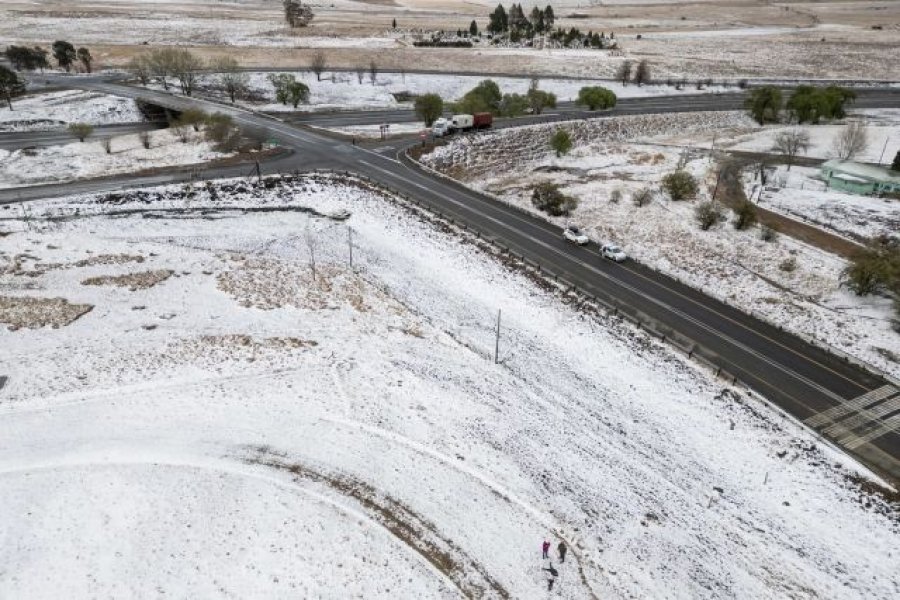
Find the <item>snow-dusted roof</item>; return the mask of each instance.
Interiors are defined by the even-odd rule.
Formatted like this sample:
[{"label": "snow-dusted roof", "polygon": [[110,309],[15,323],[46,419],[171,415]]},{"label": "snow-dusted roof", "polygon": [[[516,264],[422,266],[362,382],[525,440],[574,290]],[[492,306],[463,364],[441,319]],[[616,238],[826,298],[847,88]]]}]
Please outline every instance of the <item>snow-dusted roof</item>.
[{"label": "snow-dusted roof", "polygon": [[833,174],[832,177],[833,179],[837,179],[848,182],[859,183],[871,183],[871,181],[860,177],[843,173]]},{"label": "snow-dusted roof", "polygon": [[900,173],[892,171],[885,167],[859,163],[837,159],[834,159],[824,162],[821,168],[828,169],[854,177],[858,181],[892,183],[900,186]]}]

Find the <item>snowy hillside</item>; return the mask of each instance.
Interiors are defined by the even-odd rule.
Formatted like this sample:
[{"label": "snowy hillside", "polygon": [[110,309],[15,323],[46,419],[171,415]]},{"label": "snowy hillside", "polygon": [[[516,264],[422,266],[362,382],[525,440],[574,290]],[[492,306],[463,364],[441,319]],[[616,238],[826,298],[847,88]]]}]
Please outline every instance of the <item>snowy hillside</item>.
[{"label": "snowy hillside", "polygon": [[[619,321],[581,313],[570,299],[544,290],[462,239],[360,186],[319,175],[255,190],[243,183],[32,203],[25,222],[15,210],[0,217],[0,483],[0,597],[169,597],[364,598],[549,597],[540,542],[552,541],[554,565],[560,572],[552,598],[892,598],[899,590],[897,513],[847,479],[853,467],[817,444],[811,435]],[[500,364],[493,364],[494,328],[501,308]],[[560,540],[571,548],[565,564],[554,558]],[[351,226],[354,270],[348,267]]]}]

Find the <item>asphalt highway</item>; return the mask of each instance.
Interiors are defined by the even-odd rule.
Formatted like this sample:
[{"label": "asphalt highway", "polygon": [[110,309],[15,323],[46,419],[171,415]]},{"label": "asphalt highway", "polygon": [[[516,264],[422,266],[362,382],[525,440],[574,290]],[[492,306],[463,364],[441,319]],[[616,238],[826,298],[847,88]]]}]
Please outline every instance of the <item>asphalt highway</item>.
[{"label": "asphalt highway", "polygon": [[[378,148],[354,146],[347,142],[262,115],[234,108],[103,81],[89,80],[77,85],[122,96],[138,97],[178,110],[191,106],[230,114],[240,126],[263,133],[294,152],[265,164],[265,172],[290,172],[321,168],[344,170],[364,175],[499,244],[581,290],[617,307],[622,313],[637,316],[683,348],[700,355],[760,394],[779,408],[818,431],[833,444],[850,453],[890,480],[900,483],[900,388],[887,380],[633,261],[617,264],[602,260],[596,246],[579,247],[565,243],[557,226],[475,192],[455,182],[429,174],[407,158],[398,142]],[[184,180],[184,173],[166,173],[149,177],[114,178],[0,191],[0,205],[51,196],[118,190]],[[624,101],[614,114],[623,114],[736,108],[743,100],[738,96],[697,95]],[[900,92],[879,91],[861,95],[858,105],[900,107]],[[208,178],[244,175],[249,169],[245,166],[209,170],[202,175]],[[313,117],[304,122],[340,118],[333,115]],[[581,114],[574,109],[559,108],[570,117]]]},{"label": "asphalt highway", "polygon": [[[730,110],[742,109],[746,95],[741,92],[729,93],[686,93],[668,96],[651,96],[619,99],[615,108],[607,110],[589,111],[570,102],[560,102],[555,109],[547,109],[543,115],[526,116],[513,119],[497,119],[494,127],[511,127],[546,121],[595,118],[603,116],[617,116],[635,114]],[[278,117],[291,123],[328,127],[366,125],[377,125],[385,123],[406,123],[420,121],[411,109],[393,109],[389,110],[358,110],[327,112],[299,112],[277,113]],[[861,88],[854,90],[858,97],[853,104],[854,108],[900,108],[900,88]]]},{"label": "asphalt highway", "polygon": [[[70,143],[76,140],[69,132],[63,129],[55,131],[11,132],[0,132],[0,149],[12,150],[31,147],[50,146]],[[139,123],[108,125],[95,127],[90,139],[98,139],[156,129],[163,127],[162,123],[143,122]]]}]

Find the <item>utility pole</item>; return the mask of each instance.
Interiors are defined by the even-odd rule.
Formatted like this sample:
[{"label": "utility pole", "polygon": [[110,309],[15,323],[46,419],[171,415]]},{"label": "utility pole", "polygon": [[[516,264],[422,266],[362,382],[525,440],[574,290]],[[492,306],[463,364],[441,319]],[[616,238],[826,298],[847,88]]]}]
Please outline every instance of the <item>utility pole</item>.
[{"label": "utility pole", "polygon": [[887,145],[888,145],[889,140],[889,136],[886,136],[885,142],[879,159],[879,163],[877,164],[881,165],[883,160]]},{"label": "utility pole", "polygon": [[348,227],[348,239],[349,257],[349,261],[350,269],[353,270],[353,252],[352,231],[353,233],[352,227]]},{"label": "utility pole", "polygon": [[495,350],[494,363],[498,365],[499,357],[499,343],[500,337],[501,315],[501,311],[502,310],[498,309],[498,313],[496,329],[495,344]]},{"label": "utility pole", "polygon": [[717,193],[719,186],[720,181],[724,167],[720,167],[717,174],[717,177],[712,196],[712,202],[714,206],[716,206],[717,200]]}]

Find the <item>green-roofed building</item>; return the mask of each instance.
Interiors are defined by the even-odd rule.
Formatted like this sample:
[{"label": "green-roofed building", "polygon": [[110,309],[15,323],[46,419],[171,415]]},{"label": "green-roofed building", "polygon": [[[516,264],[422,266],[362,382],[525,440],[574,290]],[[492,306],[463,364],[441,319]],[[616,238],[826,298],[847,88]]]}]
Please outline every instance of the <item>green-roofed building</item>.
[{"label": "green-roofed building", "polygon": [[885,167],[836,159],[832,159],[822,164],[820,169],[822,178],[830,188],[845,192],[866,195],[880,195],[888,193],[900,193],[900,173]]}]

